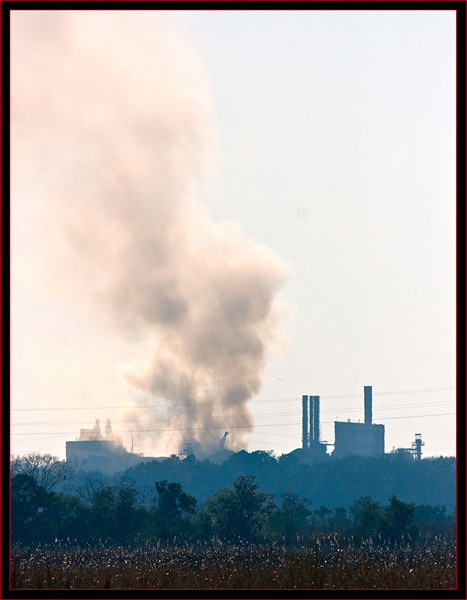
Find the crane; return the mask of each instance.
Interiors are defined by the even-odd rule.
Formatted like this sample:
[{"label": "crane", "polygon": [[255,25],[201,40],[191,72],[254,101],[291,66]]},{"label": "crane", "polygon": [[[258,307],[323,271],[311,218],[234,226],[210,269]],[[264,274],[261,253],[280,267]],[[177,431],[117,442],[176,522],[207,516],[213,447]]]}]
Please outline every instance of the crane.
[{"label": "crane", "polygon": [[226,438],[229,433],[230,432],[226,431],[223,436],[218,445],[216,449],[210,456],[210,458],[220,453],[225,447],[225,442]]}]

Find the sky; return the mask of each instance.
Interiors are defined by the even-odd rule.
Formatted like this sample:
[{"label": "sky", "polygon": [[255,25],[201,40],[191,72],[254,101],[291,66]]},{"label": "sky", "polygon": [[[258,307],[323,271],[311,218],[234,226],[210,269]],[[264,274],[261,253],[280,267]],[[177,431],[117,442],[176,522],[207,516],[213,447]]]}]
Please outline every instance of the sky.
[{"label": "sky", "polygon": [[385,449],[410,448],[416,433],[422,433],[424,457],[456,455],[456,295],[455,64],[455,11],[168,10],[115,12],[12,11],[11,264],[11,451],[16,455],[38,450],[65,458],[65,441],[79,438],[79,430],[109,419],[127,447],[150,456],[166,456],[191,439],[215,445],[228,430],[227,447],[272,451],[277,457],[301,446],[301,395],[320,395],[322,439],[332,453],[335,421],[363,421],[363,386],[373,387],[373,422],[385,424]]}]

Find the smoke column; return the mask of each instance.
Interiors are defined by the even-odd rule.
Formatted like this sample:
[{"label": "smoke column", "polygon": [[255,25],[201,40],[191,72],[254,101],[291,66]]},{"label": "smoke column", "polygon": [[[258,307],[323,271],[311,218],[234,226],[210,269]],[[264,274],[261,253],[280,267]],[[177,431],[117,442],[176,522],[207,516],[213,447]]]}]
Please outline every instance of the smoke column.
[{"label": "smoke column", "polygon": [[[270,250],[246,238],[236,224],[214,222],[198,198],[215,173],[218,159],[214,128],[209,116],[211,105],[202,64],[174,33],[156,27],[157,13],[102,11],[12,11],[12,186],[37,204],[35,234],[56,289],[67,302],[91,312],[103,331],[107,326],[132,340],[150,341],[149,356],[122,369],[124,380],[142,394],[168,402],[172,451],[178,451],[186,441],[197,441],[207,448],[217,443],[228,426],[234,427],[237,446],[254,425],[247,401],[260,392],[263,370],[271,350],[279,343],[282,308],[275,297],[286,277],[286,267]],[[137,413],[142,422],[149,423],[143,408]]]}]

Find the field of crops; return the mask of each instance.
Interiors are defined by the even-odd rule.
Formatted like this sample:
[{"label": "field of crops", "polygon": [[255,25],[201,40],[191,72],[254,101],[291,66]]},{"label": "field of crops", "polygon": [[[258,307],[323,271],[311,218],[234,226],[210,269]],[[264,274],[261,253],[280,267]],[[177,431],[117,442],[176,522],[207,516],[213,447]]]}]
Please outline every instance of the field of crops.
[{"label": "field of crops", "polygon": [[360,546],[342,544],[333,536],[319,538],[306,547],[200,545],[181,547],[146,546],[132,549],[119,547],[74,548],[57,545],[32,549],[14,548],[11,555],[11,587],[18,589],[248,589],[456,589],[456,551],[454,542],[438,538],[413,546],[378,546],[368,542]]}]

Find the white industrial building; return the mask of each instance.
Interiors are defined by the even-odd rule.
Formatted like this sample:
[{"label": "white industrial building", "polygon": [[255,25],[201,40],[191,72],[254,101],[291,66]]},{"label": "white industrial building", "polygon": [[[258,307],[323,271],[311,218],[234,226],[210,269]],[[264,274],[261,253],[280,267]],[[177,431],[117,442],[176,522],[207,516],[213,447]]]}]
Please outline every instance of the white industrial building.
[{"label": "white industrial building", "polygon": [[85,471],[100,471],[106,473],[112,473],[125,470],[139,463],[154,459],[130,452],[125,449],[122,442],[121,437],[113,433],[110,420],[106,420],[105,433],[105,437],[101,432],[99,419],[96,419],[94,427],[89,429],[81,429],[79,440],[66,442],[66,462],[77,469]]}]

